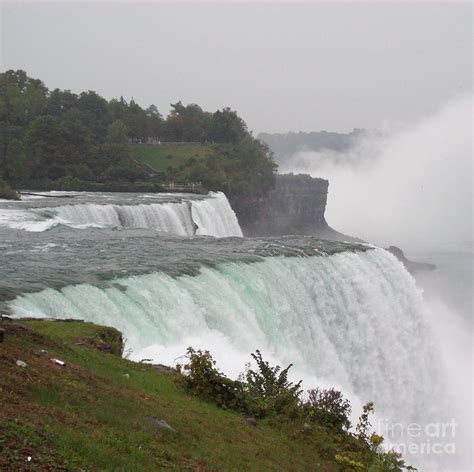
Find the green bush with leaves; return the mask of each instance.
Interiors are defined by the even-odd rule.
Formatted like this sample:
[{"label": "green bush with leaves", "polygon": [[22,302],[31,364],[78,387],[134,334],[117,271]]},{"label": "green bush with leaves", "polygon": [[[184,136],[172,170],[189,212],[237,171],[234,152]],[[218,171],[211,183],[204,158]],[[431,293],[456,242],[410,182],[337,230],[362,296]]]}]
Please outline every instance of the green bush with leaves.
[{"label": "green bush with leaves", "polygon": [[292,364],[282,370],[280,366],[273,367],[266,361],[264,361],[260,351],[256,349],[256,352],[251,354],[257,365],[257,370],[251,369],[248,363],[245,376],[244,389],[250,412],[257,417],[264,417],[274,414],[279,414],[294,417],[298,414],[301,394],[301,380],[295,384],[288,380],[288,373]]},{"label": "green bush with leaves", "polygon": [[280,366],[271,367],[268,362],[263,360],[261,353],[258,349],[252,356],[257,363],[257,370],[252,370],[248,363],[246,373],[241,375],[239,380],[232,380],[227,377],[215,367],[216,362],[208,351],[195,350],[189,346],[186,357],[189,361],[185,364],[177,364],[178,372],[183,375],[178,379],[184,386],[195,394],[213,402],[222,407],[238,410],[255,417],[261,418],[276,414],[294,417],[299,413],[300,397],[302,392],[300,388],[301,382],[294,384],[288,380],[288,374],[291,364],[283,371]]},{"label": "green bush with leaves", "polygon": [[396,452],[392,450],[386,451],[377,450],[375,453],[376,455],[375,459],[367,468],[368,472],[386,472],[413,471],[418,470],[412,466],[406,464],[404,460],[401,458],[401,454]]},{"label": "green bush with leaves", "polygon": [[188,364],[177,364],[177,371],[183,375],[179,379],[185,387],[195,394],[213,402],[222,407],[237,410],[246,410],[246,406],[243,398],[243,391],[241,382],[232,380],[228,378],[215,367],[216,362],[208,351],[196,350],[188,346],[187,353]]},{"label": "green bush with leaves", "polygon": [[304,403],[303,407],[307,421],[314,422],[338,430],[343,430],[347,431],[352,426],[349,419],[351,412],[351,406],[349,401],[345,399],[342,393],[334,389],[323,389],[317,388],[308,391],[308,400]]},{"label": "green bush with leaves", "polygon": [[369,419],[375,408],[371,401],[365,405],[354,432],[349,430],[351,426],[349,419],[351,408],[349,401],[343,397],[342,393],[334,389],[314,389],[309,391],[308,399],[304,400],[302,396],[301,381],[294,383],[288,380],[288,374],[292,364],[283,369],[278,365],[274,367],[264,360],[259,350],[251,354],[257,367],[254,371],[249,363],[237,382],[228,378],[216,368],[216,362],[208,351],[198,350],[188,347],[186,357],[188,362],[178,365],[178,382],[191,392],[224,408],[233,409],[260,419],[277,416],[293,422],[304,434],[294,433],[308,441],[312,436],[332,440],[327,449],[333,451],[332,456],[340,468],[345,471],[398,472],[417,469],[406,465],[398,452],[382,450],[383,437],[369,431],[371,426]]}]

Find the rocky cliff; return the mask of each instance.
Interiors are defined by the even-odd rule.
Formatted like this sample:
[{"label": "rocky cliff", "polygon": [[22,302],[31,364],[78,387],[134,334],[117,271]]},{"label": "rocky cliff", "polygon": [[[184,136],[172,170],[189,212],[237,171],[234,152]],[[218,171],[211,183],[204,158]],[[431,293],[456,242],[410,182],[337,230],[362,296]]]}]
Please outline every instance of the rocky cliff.
[{"label": "rocky cliff", "polygon": [[[271,191],[267,198],[255,202],[246,202],[243,206],[241,200],[235,207],[244,235],[249,237],[295,235],[313,235],[322,239],[342,241],[365,242],[360,239],[345,235],[334,230],[326,222],[325,213],[329,183],[327,180],[303,174],[281,174],[276,176],[275,188]],[[436,269],[436,265],[408,260],[401,249],[395,246],[391,246],[386,249],[403,263],[408,271],[412,273]],[[252,206],[257,212],[252,212],[253,218],[249,218],[247,209]]]},{"label": "rocky cliff", "polygon": [[328,181],[306,175],[285,174],[276,176],[275,188],[271,191],[267,199],[260,203],[259,217],[253,222],[240,221],[241,225],[246,236],[278,236],[290,234],[311,235],[316,235],[326,239],[348,239],[329,227],[325,219],[325,212],[328,189]]}]

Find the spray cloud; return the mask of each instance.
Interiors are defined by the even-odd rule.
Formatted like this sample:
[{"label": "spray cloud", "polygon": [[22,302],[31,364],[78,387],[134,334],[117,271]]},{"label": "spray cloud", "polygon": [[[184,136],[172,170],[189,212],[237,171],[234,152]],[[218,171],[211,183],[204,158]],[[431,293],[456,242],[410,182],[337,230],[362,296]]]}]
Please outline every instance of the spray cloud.
[{"label": "spray cloud", "polygon": [[328,222],[337,230],[381,245],[398,244],[406,248],[414,248],[472,241],[472,95],[464,95],[453,99],[434,114],[414,124],[363,136],[351,150],[344,154],[331,151],[297,153],[282,171],[309,173],[313,176],[327,178],[330,183],[327,212]]}]

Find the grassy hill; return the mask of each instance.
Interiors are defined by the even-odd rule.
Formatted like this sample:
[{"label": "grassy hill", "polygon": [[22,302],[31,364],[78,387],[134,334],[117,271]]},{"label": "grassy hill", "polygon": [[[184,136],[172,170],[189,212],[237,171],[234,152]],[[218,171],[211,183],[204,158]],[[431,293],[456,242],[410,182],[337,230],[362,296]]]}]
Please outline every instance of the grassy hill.
[{"label": "grassy hill", "polygon": [[[130,362],[120,356],[120,334],[115,330],[81,322],[22,320],[20,324],[3,321],[2,326],[6,331],[4,344],[0,344],[0,362],[2,369],[0,380],[0,437],[0,468],[7,470],[91,470],[154,470],[165,468],[184,470],[311,470],[338,470],[332,452],[334,439],[326,435],[324,444],[312,438],[298,437],[301,425],[261,420],[256,427],[246,424],[243,417],[191,396],[176,385],[172,374],[161,372],[147,364]],[[175,431],[158,426],[151,417],[165,420]],[[66,362],[65,366],[55,365],[50,358],[58,358]],[[108,344],[113,353],[105,353],[97,349]],[[23,368],[16,365],[17,359],[26,362],[28,366]]]},{"label": "grassy hill", "polygon": [[[361,447],[357,440],[322,426],[314,425],[310,427],[302,421],[273,417],[258,421],[256,425],[248,424],[240,413],[220,408],[191,394],[176,382],[180,374],[144,363],[135,363],[122,358],[122,337],[117,330],[77,321],[29,320],[13,321],[4,319],[0,325],[5,331],[5,340],[0,345],[0,470],[19,471],[53,470],[84,471],[112,470],[117,471],[188,470],[248,470],[337,471],[366,470],[363,465],[339,456],[351,456],[350,451]],[[367,469],[371,471],[400,470],[392,467],[378,466]],[[363,456],[373,460],[380,456],[367,449]],[[58,365],[53,359],[64,361],[66,365]]]},{"label": "grassy hill", "polygon": [[134,145],[132,149],[132,155],[134,159],[141,163],[147,164],[158,172],[166,172],[170,166],[173,169],[177,169],[182,165],[192,158],[197,160],[211,155],[215,149],[215,145],[191,144],[164,144],[160,145]]}]

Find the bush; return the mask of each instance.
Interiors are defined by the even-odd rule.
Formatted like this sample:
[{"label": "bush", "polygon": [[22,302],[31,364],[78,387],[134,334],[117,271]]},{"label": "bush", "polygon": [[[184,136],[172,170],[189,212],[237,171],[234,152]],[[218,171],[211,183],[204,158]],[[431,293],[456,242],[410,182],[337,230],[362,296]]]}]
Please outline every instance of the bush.
[{"label": "bush", "polygon": [[331,388],[329,390],[316,388],[308,391],[309,397],[308,401],[303,405],[306,412],[306,417],[308,421],[315,422],[334,429],[347,431],[351,426],[349,418],[351,411],[351,406],[349,401],[343,397],[341,392]]},{"label": "bush", "polygon": [[18,192],[14,190],[5,182],[1,179],[0,180],[0,199],[15,200],[20,200],[20,196]]},{"label": "bush", "polygon": [[240,380],[236,381],[229,379],[215,367],[216,363],[208,351],[196,350],[189,346],[187,353],[188,364],[178,365],[178,370],[182,375],[181,379],[185,387],[197,395],[215,403],[220,406],[244,412],[250,415],[261,418],[276,414],[294,417],[297,415],[300,402],[301,391],[300,387],[301,381],[296,384],[288,381],[287,376],[291,365],[282,370],[280,366],[273,367],[263,360],[261,353],[257,350],[252,356],[257,363],[258,371],[251,370],[248,364],[245,377],[242,373]]},{"label": "bush", "polygon": [[188,363],[183,365],[178,364],[177,369],[179,373],[183,374],[181,378],[185,387],[197,395],[213,402],[222,407],[239,410],[245,410],[245,403],[242,398],[242,384],[238,381],[234,381],[228,378],[215,367],[216,363],[209,351],[195,350],[191,347],[188,347],[187,352]]},{"label": "bush", "polygon": [[[224,408],[236,410],[255,417],[262,418],[280,415],[300,425],[305,438],[309,435],[322,441],[329,441],[328,450],[334,451],[332,456],[337,464],[338,470],[378,472],[416,470],[404,463],[399,454],[393,451],[385,452],[382,448],[383,437],[375,433],[369,434],[370,423],[369,416],[373,411],[373,402],[365,404],[355,432],[349,432],[351,407],[349,401],[343,397],[342,393],[333,389],[314,389],[309,391],[309,398],[305,403],[301,399],[301,381],[295,384],[288,380],[288,373],[293,364],[282,370],[280,366],[273,367],[263,359],[259,350],[251,354],[257,365],[257,370],[253,370],[247,364],[245,374],[241,374],[238,381],[229,379],[215,367],[216,363],[208,351],[195,350],[189,346],[186,356],[188,360],[187,364],[177,366],[179,374],[177,381],[191,392]],[[310,422],[316,423],[317,427],[311,428]]]},{"label": "bush", "polygon": [[67,167],[68,175],[69,175],[82,181],[88,181],[92,182],[95,181],[95,176],[89,166],[85,164],[79,164],[75,165]]},{"label": "bush", "polygon": [[395,472],[412,471],[416,471],[417,469],[410,465],[407,465],[403,459],[401,458],[401,454],[391,450],[386,452],[380,451],[376,451],[376,456],[374,461],[369,465],[368,470],[370,472]]},{"label": "bush", "polygon": [[56,187],[58,190],[65,191],[73,191],[82,190],[81,185],[81,181],[75,177],[74,178],[70,175],[62,177],[56,181]]},{"label": "bush", "polygon": [[258,349],[255,354],[251,354],[257,364],[258,370],[254,371],[247,364],[245,391],[249,409],[254,416],[261,417],[269,416],[271,414],[281,414],[293,417],[297,415],[302,390],[300,389],[301,383],[301,379],[296,385],[288,381],[288,373],[293,364],[282,370],[280,366],[272,367],[268,362],[263,360],[261,352]]}]

